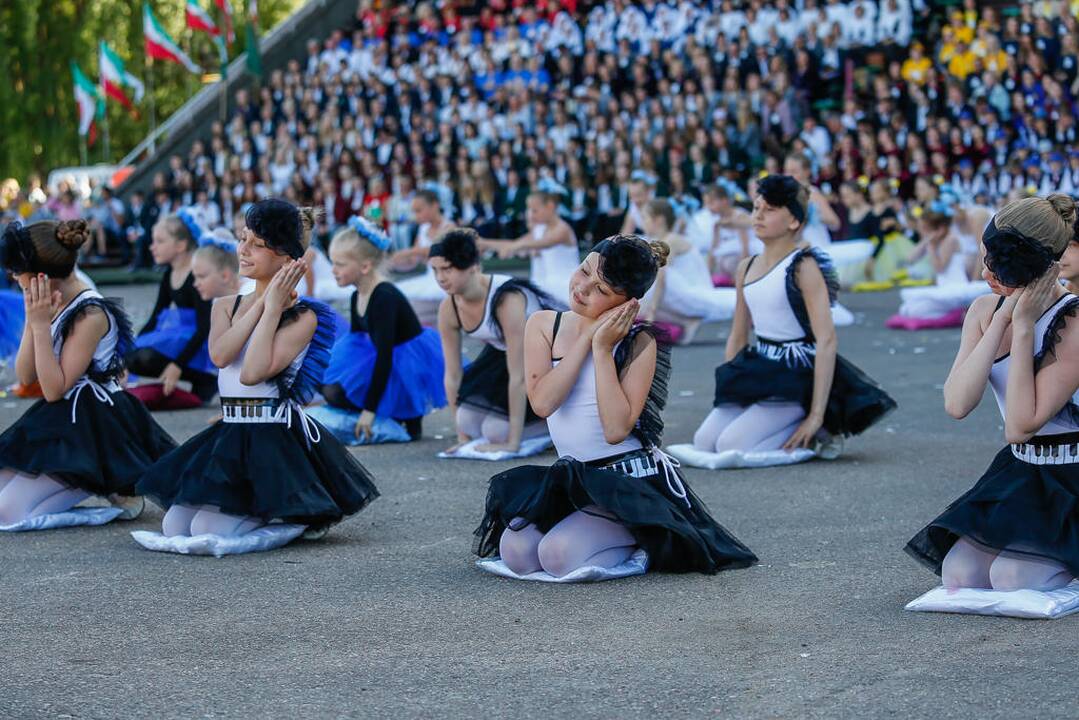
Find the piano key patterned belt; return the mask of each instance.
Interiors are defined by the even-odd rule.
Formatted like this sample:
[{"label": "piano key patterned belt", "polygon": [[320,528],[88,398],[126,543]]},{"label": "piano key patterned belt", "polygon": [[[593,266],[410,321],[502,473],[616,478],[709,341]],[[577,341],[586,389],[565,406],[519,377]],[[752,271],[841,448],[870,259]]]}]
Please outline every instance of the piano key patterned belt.
[{"label": "piano key patterned belt", "polygon": [[770,359],[782,362],[789,367],[812,367],[815,356],[815,344],[805,338],[788,341],[778,341],[758,336],[756,347],[759,354]]},{"label": "piano key patterned belt", "polygon": [[1026,443],[1011,444],[1011,449],[1014,456],[1018,459],[1029,464],[1040,465],[1061,465],[1079,463],[1079,433],[1068,433],[1059,435],[1041,436],[1036,436]]},{"label": "piano key patterned belt", "polygon": [[288,424],[289,420],[287,409],[283,412],[282,408],[287,406],[278,399],[268,398],[221,398],[222,418],[224,423],[259,423]]},{"label": "piano key patterned belt", "polygon": [[622,455],[589,462],[588,465],[616,471],[635,478],[644,478],[662,474],[670,493],[691,508],[691,502],[678,470],[680,466],[679,461],[663,452],[659,447],[631,451]]}]

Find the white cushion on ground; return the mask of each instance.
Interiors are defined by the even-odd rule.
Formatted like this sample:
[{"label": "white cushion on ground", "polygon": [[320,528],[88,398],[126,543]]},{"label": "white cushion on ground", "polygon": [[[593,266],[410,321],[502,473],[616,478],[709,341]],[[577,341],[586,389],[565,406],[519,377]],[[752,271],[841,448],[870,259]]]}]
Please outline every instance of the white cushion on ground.
[{"label": "white cushion on ground", "polygon": [[855,321],[855,317],[851,311],[844,306],[837,302],[832,306],[831,311],[834,325],[838,327],[845,327],[853,325]]},{"label": "white cushion on ground", "polygon": [[444,452],[438,454],[438,458],[448,458],[496,461],[526,457],[539,454],[551,447],[553,443],[548,435],[523,440],[518,451],[513,453],[507,451],[491,452],[481,452],[476,449],[479,445],[489,442],[484,439],[473,440],[461,447],[451,454]]},{"label": "white cushion on ground", "polygon": [[377,417],[373,425],[371,438],[358,439],[355,434],[355,429],[360,413],[324,405],[308,409],[306,413],[329,430],[340,443],[351,446],[388,443],[409,442],[410,436],[403,426],[392,419]]},{"label": "white cushion on ground", "polygon": [[933,589],[907,604],[905,609],[909,611],[972,614],[1037,619],[1054,619],[1079,611],[1079,582],[1074,582],[1064,588],[1046,592],[1031,590],[1003,591],[965,588],[949,590],[941,586]]},{"label": "white cushion on ground", "polygon": [[746,451],[730,450],[719,453],[703,451],[690,444],[675,444],[667,447],[667,453],[676,458],[684,465],[713,470],[743,468],[759,468],[795,464],[809,460],[818,456],[813,450],[802,448],[787,451],[783,450],[765,451]]},{"label": "white cushion on ground", "polygon": [[295,524],[273,523],[238,536],[223,536],[210,534],[167,537],[158,532],[144,531],[134,531],[130,534],[136,542],[148,550],[189,555],[210,555],[217,557],[233,554],[241,554],[271,550],[285,545],[299,537],[306,530],[306,526]]},{"label": "white cushion on ground", "polygon": [[648,555],[643,549],[639,549],[623,563],[611,568],[588,566],[581,567],[562,577],[557,577],[541,571],[522,576],[510,570],[500,558],[482,559],[477,561],[477,565],[484,571],[504,577],[519,580],[559,583],[595,582],[645,574],[648,567]]},{"label": "white cushion on ground", "polygon": [[12,525],[0,525],[0,531],[7,532],[16,532],[52,529],[81,526],[95,526],[107,524],[120,515],[124,511],[117,507],[77,507],[63,512],[46,514],[31,518]]}]

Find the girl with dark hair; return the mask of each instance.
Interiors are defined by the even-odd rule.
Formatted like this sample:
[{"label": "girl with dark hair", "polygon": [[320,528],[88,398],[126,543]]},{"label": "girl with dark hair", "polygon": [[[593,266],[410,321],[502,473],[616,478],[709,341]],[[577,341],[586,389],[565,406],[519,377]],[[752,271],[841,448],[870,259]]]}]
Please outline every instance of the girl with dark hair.
[{"label": "girl with dark hair", "polygon": [[382,275],[381,269],[392,241],[379,227],[361,217],[353,216],[345,227],[336,233],[329,247],[335,280],[343,287],[356,286],[350,301],[351,332],[336,343],[325,375],[322,393],[330,405],[360,414],[354,431],[358,439],[371,438],[376,416],[395,420],[404,426],[412,440],[421,439],[423,416],[447,403],[443,388],[444,365],[438,332],[430,328],[424,329],[403,293]]},{"label": "girl with dark hair", "polygon": [[[149,320],[136,337],[135,346],[126,359],[128,368],[133,374],[156,380],[152,383],[131,389],[151,410],[164,409],[172,410],[198,407],[212,399],[216,391],[217,369],[210,360],[208,346],[210,326],[211,302],[202,299],[196,288],[192,263],[202,232],[192,216],[185,211],[161,218],[153,227],[150,249],[155,264],[167,267],[160,283],[157,299]],[[191,393],[176,386],[181,380],[191,383]]]},{"label": "girl with dark hair", "polygon": [[[445,452],[451,454],[473,440],[482,438],[486,441],[475,449],[481,452],[519,452],[521,440],[546,435],[546,425],[532,410],[526,395],[524,364],[524,329],[527,318],[540,309],[555,306],[555,301],[527,282],[505,275],[483,274],[481,265],[478,235],[473,230],[459,229],[447,233],[430,248],[429,263],[440,286],[448,295],[439,308],[438,323],[445,364],[445,395],[454,411],[458,442]],[[482,352],[466,369],[462,370],[462,334],[485,344]]]},{"label": "girl with dark hair", "polygon": [[0,436],[0,526],[16,525],[38,516],[66,511],[93,495],[106,496],[123,508],[122,519],[132,519],[142,512],[143,502],[133,498],[135,482],[150,464],[176,445],[137,400],[122,391],[118,382],[124,371],[123,358],[132,341],[129,320],[120,307],[86,286],[74,272],[78,251],[90,236],[85,221],[44,221],[25,226],[10,224],[0,240],[0,265],[15,276],[22,289],[26,319],[15,364],[16,375],[23,386],[38,382],[45,396]]},{"label": "girl with dark hair", "polygon": [[987,384],[992,388],[1005,423],[1006,445],[976,484],[908,542],[906,551],[940,575],[945,588],[972,588],[1053,590],[1068,584],[1079,572],[1079,477],[1075,471],[1079,458],[1079,334],[1076,324],[1079,299],[1059,283],[1059,260],[1076,237],[1076,205],[1070,197],[1058,194],[1043,198],[1028,198],[1009,203],[994,216],[982,236],[986,268],[982,274],[994,293],[978,298],[967,312],[960,347],[944,388],[945,410],[959,420],[978,407]]},{"label": "girl with dark hair", "polygon": [[713,519],[701,500],[689,490],[675,464],[658,449],[663,426],[660,414],[666,402],[670,347],[660,345],[645,325],[634,325],[640,302],[666,260],[668,249],[663,243],[649,244],[639,237],[618,235],[597,244],[569,280],[570,312],[540,311],[530,318],[525,331],[528,395],[538,415],[545,416],[560,459],[551,467],[520,466],[491,478],[484,517],[476,531],[476,553],[483,557],[498,553],[509,570],[521,577],[539,571],[561,578],[583,567],[616,568],[642,548],[652,569],[673,572],[709,572],[751,565],[757,558]]},{"label": "girl with dark hair", "polygon": [[[693,436],[695,449],[712,453],[787,450],[830,444],[831,439],[862,432],[895,406],[895,402],[863,373],[837,354],[837,338],[831,312],[838,286],[829,257],[821,251],[802,242],[801,233],[809,213],[809,190],[790,176],[770,175],[759,182],[753,212],[753,228],[765,247],[764,253],[742,260],[736,274],[737,305],[726,349],[727,362],[716,369],[714,408]],[[756,334],[756,344],[749,345],[750,328]],[[822,447],[822,454],[839,451]]]},{"label": "girl with dark hair", "polygon": [[315,221],[314,212],[276,198],[252,204],[238,249],[241,275],[255,281],[254,293],[218,298],[212,309],[209,353],[219,372],[222,419],[160,460],[143,475],[138,488],[167,510],[161,526],[165,537],[204,535],[238,537],[277,520],[307,526],[311,534],[320,536],[330,525],[362,509],[379,495],[368,473],[331,434],[304,413],[303,407],[320,387],[335,336],[336,314],[321,302],[297,297],[295,289],[307,271],[303,259]]}]

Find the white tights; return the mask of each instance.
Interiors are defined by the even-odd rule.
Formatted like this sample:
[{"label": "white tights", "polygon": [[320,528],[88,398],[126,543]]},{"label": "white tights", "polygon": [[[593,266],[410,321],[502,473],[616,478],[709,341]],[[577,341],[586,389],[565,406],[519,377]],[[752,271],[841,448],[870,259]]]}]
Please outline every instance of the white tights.
[{"label": "white tights", "polygon": [[803,408],[799,403],[770,402],[755,404],[745,408],[733,404],[714,407],[694,434],[694,445],[698,450],[720,453],[728,450],[751,451],[779,450],[793,434],[806,415]]},{"label": "white tights", "polygon": [[12,525],[37,516],[67,511],[92,495],[87,492],[72,488],[47,475],[32,476],[20,473],[8,468],[0,469],[0,525]]},{"label": "white tights", "polygon": [[594,505],[572,513],[558,523],[547,534],[541,533],[532,523],[518,530],[506,529],[500,539],[500,556],[507,566],[520,576],[542,570],[556,577],[563,577],[578,568],[586,566],[615,567],[629,558],[636,549],[636,540],[626,528],[613,520],[597,516],[602,511]]},{"label": "white tights", "polygon": [[[493,444],[499,444],[507,442],[510,430],[509,420],[504,416],[470,407],[462,406],[456,410],[456,425],[458,432],[472,439],[478,439],[482,438],[487,442]],[[541,420],[524,426],[522,434],[522,440],[538,437],[547,434],[548,430],[545,422]]]},{"label": "white tights", "polygon": [[197,508],[176,504],[169,508],[162,521],[162,534],[168,537],[179,536],[193,536],[207,534],[222,536],[239,536],[258,528],[265,524],[260,518],[250,516],[244,517],[222,513],[219,508],[212,506],[202,506]]},{"label": "white tights", "polygon": [[1073,577],[1068,569],[1056,562],[1007,551],[998,551],[963,537],[955,543],[944,559],[942,566],[942,583],[947,588],[977,588],[1007,591],[1026,589],[1045,591],[1058,589],[1070,583]]}]

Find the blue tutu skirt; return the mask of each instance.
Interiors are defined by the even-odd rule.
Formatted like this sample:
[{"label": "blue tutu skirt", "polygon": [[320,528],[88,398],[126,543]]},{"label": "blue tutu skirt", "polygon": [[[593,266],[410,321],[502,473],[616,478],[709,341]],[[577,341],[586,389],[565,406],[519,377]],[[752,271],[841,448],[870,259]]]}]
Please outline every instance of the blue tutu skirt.
[{"label": "blue tutu skirt", "polygon": [[[152,349],[171,359],[176,359],[196,332],[196,313],[194,309],[188,308],[171,307],[163,310],[158,314],[155,328],[135,338],[135,347]],[[198,352],[194,355],[186,366],[189,369],[215,375],[217,374],[217,368],[209,358],[208,343],[204,343]]]},{"label": "blue tutu skirt", "polygon": [[[376,412],[377,416],[398,419],[409,419],[423,416],[447,404],[443,383],[444,363],[439,335],[435,330],[427,328],[414,338],[394,348],[392,369],[389,380]],[[367,333],[353,332],[338,340],[333,349],[330,362],[324,376],[324,383],[328,385],[341,385],[350,403],[362,408],[369,387],[377,352]]]},{"label": "blue tutu skirt", "polygon": [[9,359],[15,355],[20,343],[25,319],[24,300],[20,291],[0,291],[0,361]]}]

